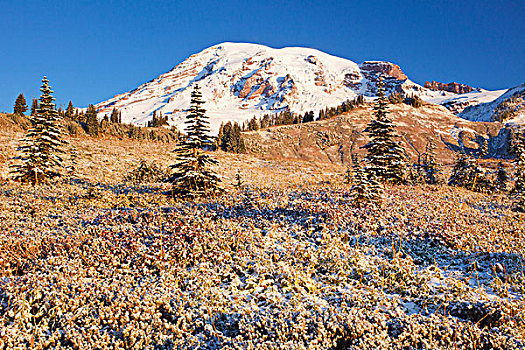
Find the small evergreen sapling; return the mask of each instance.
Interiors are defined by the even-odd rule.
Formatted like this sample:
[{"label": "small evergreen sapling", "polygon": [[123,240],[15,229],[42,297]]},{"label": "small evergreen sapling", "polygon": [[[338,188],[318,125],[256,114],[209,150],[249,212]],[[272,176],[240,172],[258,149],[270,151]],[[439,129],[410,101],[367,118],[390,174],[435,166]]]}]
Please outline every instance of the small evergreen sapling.
[{"label": "small evergreen sapling", "polygon": [[365,169],[361,166],[359,161],[356,157],[353,163],[353,184],[351,188],[350,193],[352,204],[356,207],[364,207],[370,205],[375,205],[377,206],[381,204],[382,193],[383,189],[379,183],[375,178],[374,174],[367,174]]}]

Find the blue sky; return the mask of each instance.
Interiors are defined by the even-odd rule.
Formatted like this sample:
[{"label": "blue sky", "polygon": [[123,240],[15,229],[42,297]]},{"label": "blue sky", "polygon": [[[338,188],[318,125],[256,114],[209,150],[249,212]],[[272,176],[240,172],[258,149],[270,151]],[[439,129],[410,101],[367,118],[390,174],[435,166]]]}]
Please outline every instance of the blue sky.
[{"label": "blue sky", "polygon": [[455,81],[491,89],[507,88],[525,82],[525,1],[486,1],[480,0],[442,1],[331,1],[288,0],[284,1],[157,1],[153,0],[57,1],[10,1],[0,1],[0,111],[11,111],[16,96],[22,91],[28,101],[39,95],[38,89],[43,75],[47,74],[59,103],[67,103],[70,99],[77,107],[99,102],[119,93],[124,92],[169,70],[190,55],[212,45],[226,41],[259,43],[274,47],[295,46],[313,47],[360,63],[365,60],[386,60],[398,64],[411,79],[419,83],[429,80],[446,82]]}]

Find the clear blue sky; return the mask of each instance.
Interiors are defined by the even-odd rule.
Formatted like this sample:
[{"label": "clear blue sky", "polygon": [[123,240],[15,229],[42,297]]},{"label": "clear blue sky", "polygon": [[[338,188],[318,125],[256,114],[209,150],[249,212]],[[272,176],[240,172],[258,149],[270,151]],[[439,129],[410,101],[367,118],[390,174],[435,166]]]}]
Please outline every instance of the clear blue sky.
[{"label": "clear blue sky", "polygon": [[399,64],[410,78],[420,84],[429,79],[445,82],[455,81],[491,89],[507,88],[525,82],[525,1],[470,0],[450,1],[372,1],[325,0],[249,1],[159,1],[151,0],[21,1],[0,0],[0,111],[10,111],[18,94],[22,91],[29,103],[36,97],[42,76],[47,74],[60,104],[71,100],[77,107],[96,103],[133,88],[169,70],[190,55],[217,43],[227,41],[260,43],[274,47],[295,46],[313,47],[360,63],[365,60],[386,60]]}]

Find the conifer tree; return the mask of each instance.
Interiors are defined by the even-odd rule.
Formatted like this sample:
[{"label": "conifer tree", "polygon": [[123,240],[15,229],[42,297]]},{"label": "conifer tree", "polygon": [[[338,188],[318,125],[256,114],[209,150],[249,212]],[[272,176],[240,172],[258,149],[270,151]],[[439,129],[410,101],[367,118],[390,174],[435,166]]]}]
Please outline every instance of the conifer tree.
[{"label": "conifer tree", "polygon": [[382,187],[376,179],[374,174],[367,174],[365,169],[362,168],[358,159],[354,158],[352,163],[353,169],[353,182],[350,192],[352,203],[355,207],[363,207],[369,205],[380,205],[381,201]]},{"label": "conifer tree", "polygon": [[62,131],[61,118],[56,110],[51,88],[47,76],[42,79],[41,93],[39,107],[35,115],[31,119],[32,126],[27,132],[24,138],[21,140],[22,144],[19,148],[20,156],[15,158],[21,161],[13,166],[11,171],[11,175],[13,179],[32,184],[37,185],[50,179],[61,175],[62,165],[63,161],[61,155],[63,153],[62,146],[65,143],[62,138],[63,134]]},{"label": "conifer tree", "polygon": [[516,211],[525,212],[525,135],[521,132],[517,132],[515,140],[513,146],[513,152],[515,156],[514,164],[516,169],[515,176],[515,181],[514,186],[511,192],[514,197],[514,210]]},{"label": "conifer tree", "polygon": [[498,162],[497,170],[495,184],[494,183],[496,191],[506,192],[507,190],[508,175],[506,171],[502,161]]},{"label": "conifer tree", "polygon": [[462,150],[456,154],[456,158],[448,184],[452,186],[466,187],[468,183],[470,178],[471,168],[471,163],[469,159],[464,150]]},{"label": "conifer tree", "polygon": [[375,119],[371,120],[365,131],[370,136],[370,142],[364,146],[368,153],[366,159],[368,163],[367,168],[367,172],[374,175],[379,181],[383,182],[400,183],[404,180],[405,172],[405,160],[404,151],[399,142],[394,140],[395,134],[394,129],[395,127],[391,119],[388,118],[388,101],[384,93],[383,88],[384,84],[381,80],[378,84],[378,98],[374,107],[374,111]]},{"label": "conifer tree", "polygon": [[425,179],[426,184],[436,184],[438,181],[438,175],[441,171],[440,172],[440,167],[436,159],[435,153],[436,147],[432,139],[429,139],[428,143],[427,143],[425,152],[423,156],[422,162],[422,166],[424,171]]},{"label": "conifer tree", "polygon": [[87,109],[87,110],[85,114],[86,128],[85,128],[87,133],[92,136],[98,136],[99,132],[99,123],[97,117],[97,113],[96,109],[94,105],[90,104]]},{"label": "conifer tree", "polygon": [[35,116],[39,107],[39,104],[37,99],[35,98],[33,98],[31,109],[31,116]]},{"label": "conifer tree", "polygon": [[485,138],[480,146],[478,153],[478,159],[484,159],[488,154],[488,142]]},{"label": "conifer tree", "polygon": [[15,102],[14,109],[14,114],[21,115],[23,115],[28,109],[28,107],[24,96],[21,92],[21,94],[19,94]]},{"label": "conifer tree", "polygon": [[113,109],[110,116],[110,121],[113,123],[119,123],[119,113],[116,108],[113,108]]},{"label": "conifer tree", "polygon": [[192,93],[190,112],[186,117],[186,136],[180,143],[174,152],[176,155],[176,163],[170,166],[172,173],[168,180],[172,185],[172,193],[174,196],[189,197],[199,197],[209,195],[217,194],[223,191],[220,185],[220,180],[210,167],[219,163],[202,150],[209,146],[210,141],[208,124],[209,125],[208,119],[202,106],[204,103],[197,84]]},{"label": "conifer tree", "polygon": [[69,119],[73,119],[75,114],[75,110],[73,105],[71,101],[69,101],[67,108],[65,112],[65,117]]},{"label": "conifer tree", "polygon": [[211,146],[211,138],[209,135],[209,122],[207,117],[205,114],[206,110],[202,108],[204,101],[202,100],[202,96],[199,85],[196,84],[191,94],[191,106],[185,122],[186,126],[186,133],[188,142],[194,143],[196,148],[203,149]]}]

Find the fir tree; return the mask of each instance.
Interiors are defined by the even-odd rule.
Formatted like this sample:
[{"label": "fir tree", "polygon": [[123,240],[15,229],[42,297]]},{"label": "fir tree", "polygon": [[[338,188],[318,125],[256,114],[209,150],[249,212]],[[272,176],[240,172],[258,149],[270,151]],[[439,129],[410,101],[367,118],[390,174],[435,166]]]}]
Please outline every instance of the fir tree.
[{"label": "fir tree", "polygon": [[470,157],[463,150],[456,155],[456,159],[451,176],[449,179],[449,185],[454,186],[463,187],[470,190],[479,192],[490,191],[492,190],[492,185],[485,172],[481,169],[477,160]]},{"label": "fir tree", "polygon": [[366,159],[368,163],[367,169],[368,173],[372,174],[382,182],[401,183],[404,179],[405,165],[404,158],[404,151],[399,142],[394,140],[395,135],[393,122],[388,117],[388,113],[387,109],[388,101],[384,94],[382,80],[378,84],[378,98],[374,107],[375,117],[368,125],[365,131],[370,136],[370,142],[364,146],[368,153]]},{"label": "fir tree", "polygon": [[97,117],[97,113],[96,109],[94,105],[90,104],[87,109],[86,113],[85,114],[86,131],[89,135],[94,136],[98,136],[99,132],[99,123]]},{"label": "fir tree", "polygon": [[33,98],[31,109],[31,116],[35,116],[38,110],[39,106],[38,100],[35,98]]},{"label": "fir tree", "polygon": [[69,101],[68,106],[65,112],[65,117],[69,119],[73,119],[75,114],[75,110],[73,105],[71,101]]},{"label": "fir tree", "polygon": [[515,181],[514,186],[511,193],[514,197],[514,206],[513,210],[523,212],[525,212],[525,136],[520,130],[516,135],[513,145],[513,149],[512,150],[515,156],[514,164],[516,169],[515,176]]},{"label": "fir tree", "polygon": [[24,95],[22,93],[20,94],[19,94],[15,102],[14,109],[14,114],[21,115],[23,115],[28,109]]},{"label": "fir tree", "polygon": [[380,205],[381,201],[382,189],[374,174],[367,174],[365,169],[362,168],[356,157],[353,162],[353,185],[351,188],[350,193],[352,204],[356,207],[364,207],[368,205]]},{"label": "fir tree", "polygon": [[220,179],[209,166],[218,164],[218,162],[203,151],[203,148],[207,147],[210,141],[208,123],[207,117],[202,106],[204,103],[197,84],[192,93],[190,112],[186,117],[186,125],[187,135],[180,143],[175,151],[176,157],[176,163],[170,166],[172,173],[168,180],[172,185],[172,193],[174,196],[189,197],[199,197],[209,195],[217,194],[223,191],[220,185]]},{"label": "fir tree", "polygon": [[111,111],[110,119],[111,123],[119,123],[119,113],[116,108],[113,108],[112,113]]},{"label": "fir tree", "polygon": [[61,119],[56,110],[51,88],[47,77],[44,77],[42,81],[40,101],[40,106],[35,115],[31,119],[32,126],[21,141],[22,145],[19,149],[21,156],[14,158],[20,160],[20,164],[14,165],[11,172],[13,179],[32,184],[37,185],[50,179],[61,175],[62,161],[62,145],[66,143],[62,139],[62,132]]},{"label": "fir tree", "polygon": [[462,149],[461,152],[456,154],[456,158],[448,184],[451,186],[466,187],[469,181],[470,177],[471,167],[471,163],[468,157]]},{"label": "fir tree", "polygon": [[506,192],[507,190],[508,175],[506,171],[502,161],[501,160],[498,164],[497,169],[496,178],[494,186],[497,191]]},{"label": "fir tree", "polygon": [[429,139],[428,144],[427,142],[425,153],[423,154],[422,165],[424,171],[425,179],[426,184],[436,184],[438,181],[438,174],[441,172],[439,164],[437,163],[435,153],[436,147],[432,139]]},{"label": "fir tree", "polygon": [[203,149],[211,146],[212,143],[209,134],[209,121],[205,114],[206,110],[202,108],[204,101],[202,100],[202,96],[199,85],[196,84],[191,94],[191,106],[185,122],[186,126],[186,130],[187,142],[194,144],[195,148]]},{"label": "fir tree", "polygon": [[233,186],[237,189],[242,189],[244,185],[244,183],[241,175],[239,171],[238,171],[235,176],[235,183],[234,181]]},{"label": "fir tree", "polygon": [[483,139],[483,141],[481,145],[480,146],[478,153],[478,159],[485,159],[488,154],[488,141],[485,139]]}]

